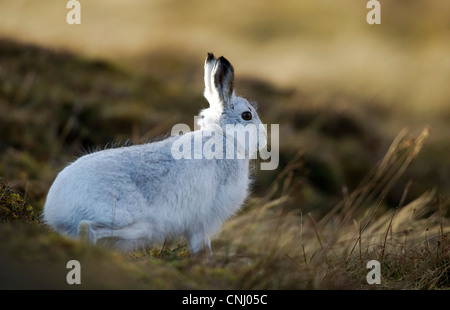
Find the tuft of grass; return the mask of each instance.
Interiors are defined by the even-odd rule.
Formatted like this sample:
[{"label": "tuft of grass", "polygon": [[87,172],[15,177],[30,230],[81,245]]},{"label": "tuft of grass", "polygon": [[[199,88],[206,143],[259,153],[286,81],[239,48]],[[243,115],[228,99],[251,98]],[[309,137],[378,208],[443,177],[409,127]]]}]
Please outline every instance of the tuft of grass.
[{"label": "tuft of grass", "polygon": [[[276,190],[270,191],[270,198],[266,197],[258,201],[253,201],[249,212],[228,223],[222,234],[229,241],[227,252],[237,255],[242,248],[251,262],[261,263],[273,275],[280,263],[285,270],[277,288],[349,288],[370,289],[374,288],[393,289],[440,289],[449,287],[448,276],[449,271],[450,245],[448,234],[450,223],[443,211],[449,205],[449,201],[444,202],[436,198],[436,192],[432,190],[424,193],[403,206],[404,199],[398,203],[397,208],[389,208],[384,202],[385,195],[399,179],[422,148],[430,132],[426,127],[421,134],[415,138],[408,137],[406,131],[402,131],[394,141],[384,157],[359,185],[323,217],[317,218],[312,212],[304,216],[300,207],[285,214],[282,207],[290,198]],[[368,285],[365,278],[368,272],[365,265],[372,259],[378,260],[382,267],[382,285]],[[288,175],[289,171],[301,161],[301,157],[294,159],[280,175]],[[285,185],[286,178],[282,178],[273,183],[273,188],[279,188]],[[273,288],[274,281],[264,285],[258,284],[258,288]],[[404,196],[409,193],[406,185]],[[297,280],[291,283],[292,277]],[[255,288],[251,285],[245,288]]]},{"label": "tuft of grass", "polygon": [[13,222],[17,222],[19,221],[29,223],[37,223],[38,219],[37,215],[33,207],[16,191],[12,187],[5,184],[0,177],[0,223]]}]

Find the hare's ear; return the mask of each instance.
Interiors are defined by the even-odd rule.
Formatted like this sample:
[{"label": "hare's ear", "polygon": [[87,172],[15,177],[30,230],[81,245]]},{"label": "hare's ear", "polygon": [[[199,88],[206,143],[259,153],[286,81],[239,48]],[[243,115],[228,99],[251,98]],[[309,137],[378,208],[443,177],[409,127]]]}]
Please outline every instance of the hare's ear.
[{"label": "hare's ear", "polygon": [[222,56],[216,61],[212,71],[212,84],[213,92],[219,100],[219,104],[223,106],[221,107],[227,106],[233,94],[234,88],[234,69],[227,59]]},{"label": "hare's ear", "polygon": [[212,53],[208,53],[206,59],[205,58],[204,71],[204,79],[205,85],[204,96],[210,103],[213,102],[214,95],[213,91],[212,78],[211,79],[213,69],[216,62],[216,58],[215,57]]}]

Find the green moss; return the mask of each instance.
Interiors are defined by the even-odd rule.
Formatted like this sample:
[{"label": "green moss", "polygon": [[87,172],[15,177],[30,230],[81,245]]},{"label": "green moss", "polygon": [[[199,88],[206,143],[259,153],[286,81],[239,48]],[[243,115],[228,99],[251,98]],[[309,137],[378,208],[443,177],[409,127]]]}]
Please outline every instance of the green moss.
[{"label": "green moss", "polygon": [[12,222],[21,221],[29,223],[37,223],[38,219],[33,207],[27,203],[27,201],[18,193],[14,191],[11,187],[4,184],[0,178],[0,222]]}]

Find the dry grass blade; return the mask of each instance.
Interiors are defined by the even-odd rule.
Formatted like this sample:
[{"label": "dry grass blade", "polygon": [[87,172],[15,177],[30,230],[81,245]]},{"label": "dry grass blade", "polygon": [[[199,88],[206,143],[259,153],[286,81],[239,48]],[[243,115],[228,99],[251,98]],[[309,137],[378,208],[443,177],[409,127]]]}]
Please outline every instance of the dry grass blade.
[{"label": "dry grass blade", "polygon": [[388,237],[389,231],[392,231],[392,223],[397,211],[397,207],[394,211],[385,234],[382,248],[381,252],[380,259],[382,262],[384,259],[384,257],[386,249],[386,244]]},{"label": "dry grass blade", "polygon": [[301,168],[303,164],[301,158],[304,154],[303,150],[299,150],[289,162],[277,176],[271,185],[266,195],[260,200],[259,204],[264,204],[270,200],[275,196],[279,189],[281,181],[284,180],[283,193],[285,193],[288,191],[287,186],[291,184],[289,176],[292,175],[292,172]]},{"label": "dry grass blade", "polygon": [[[368,219],[363,227],[360,227],[359,231],[358,232],[358,237],[353,246],[350,252],[349,256],[351,256],[352,255],[357,244],[361,245],[360,246],[360,250],[361,252],[361,248],[362,236],[365,230],[368,226],[375,214],[381,204],[382,201],[382,199],[372,211]],[[361,255],[360,256],[361,258]]]},{"label": "dry grass blade", "polygon": [[373,169],[353,192],[343,201],[338,204],[319,222],[319,226],[322,226],[341,210],[345,211],[343,223],[345,225],[351,220],[352,216],[364,203],[369,202],[376,197],[384,197],[387,193],[403,174],[412,161],[418,154],[429,135],[429,127],[426,127],[416,139],[410,139],[406,138],[406,130],[402,130],[394,140],[381,162]]}]

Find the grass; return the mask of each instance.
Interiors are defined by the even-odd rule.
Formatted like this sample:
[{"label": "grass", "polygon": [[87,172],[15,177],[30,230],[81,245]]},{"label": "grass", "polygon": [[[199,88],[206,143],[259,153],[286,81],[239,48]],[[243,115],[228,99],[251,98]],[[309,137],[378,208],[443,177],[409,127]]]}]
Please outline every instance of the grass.
[{"label": "grass", "polygon": [[[329,212],[321,218],[315,218],[312,213],[304,214],[297,212],[283,214],[281,206],[289,198],[284,195],[272,197],[264,205],[257,203],[258,207],[229,223],[233,225],[228,232],[225,228],[224,234],[236,234],[231,239],[243,236],[246,252],[270,253],[274,256],[272,262],[280,260],[295,265],[289,270],[298,276],[297,281],[303,281],[303,285],[297,284],[296,288],[370,288],[365,281],[367,271],[365,264],[370,260],[375,259],[381,261],[383,274],[382,288],[422,289],[443,288],[448,287],[449,282],[448,275],[449,265],[448,220],[444,220],[442,212],[446,203],[439,200],[433,191],[425,193],[404,206],[401,200],[396,209],[387,209],[383,205],[383,195],[404,170],[410,160],[418,154],[428,134],[428,128],[419,136],[414,139],[407,138],[402,134],[394,141],[385,157],[357,188],[349,194]],[[261,236],[268,236],[261,245]],[[393,177],[385,171],[392,171]]]},{"label": "grass", "polygon": [[[99,246],[94,246],[67,239],[54,233],[43,225],[32,225],[27,217],[22,217],[22,224],[7,224],[0,227],[0,242],[2,246],[0,274],[5,281],[7,275],[13,275],[14,282],[1,281],[3,288],[68,288],[61,266],[71,259],[78,259],[83,267],[83,288],[214,289],[439,289],[449,288],[450,248],[448,234],[450,223],[444,212],[449,203],[437,198],[434,191],[427,192],[403,206],[408,190],[406,186],[403,198],[395,209],[387,209],[383,202],[383,195],[400,176],[422,148],[429,132],[427,127],[417,138],[410,138],[403,132],[395,139],[385,156],[353,192],[349,194],[328,213],[320,219],[310,213],[303,215],[300,210],[287,212],[281,206],[291,198],[292,186],[289,173],[301,166],[301,152],[280,173],[265,197],[252,197],[245,211],[227,223],[220,235],[213,243],[214,256],[207,258],[188,255],[185,243],[173,241],[156,248],[121,254]],[[367,261],[377,259],[382,265],[382,284],[373,286],[365,282]],[[42,269],[52,274],[43,281]],[[9,193],[13,198],[18,194]]]},{"label": "grass", "polygon": [[20,194],[11,188],[11,187],[4,184],[0,178],[0,222],[6,222],[25,221],[31,223],[37,223],[38,220],[35,211],[32,206],[27,203]]}]

